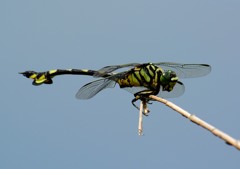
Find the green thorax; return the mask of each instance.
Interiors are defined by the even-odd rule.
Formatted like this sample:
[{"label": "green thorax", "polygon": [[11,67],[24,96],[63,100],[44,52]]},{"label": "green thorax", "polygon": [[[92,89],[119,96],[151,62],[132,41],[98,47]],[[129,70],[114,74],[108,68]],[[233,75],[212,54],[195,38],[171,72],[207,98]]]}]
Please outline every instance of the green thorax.
[{"label": "green thorax", "polygon": [[118,78],[117,82],[120,86],[121,88],[128,87],[145,87],[149,89],[155,89],[159,87],[160,83],[160,77],[163,73],[164,71],[160,68],[150,63],[146,64],[144,64],[137,66],[130,70],[126,72],[121,76]]}]

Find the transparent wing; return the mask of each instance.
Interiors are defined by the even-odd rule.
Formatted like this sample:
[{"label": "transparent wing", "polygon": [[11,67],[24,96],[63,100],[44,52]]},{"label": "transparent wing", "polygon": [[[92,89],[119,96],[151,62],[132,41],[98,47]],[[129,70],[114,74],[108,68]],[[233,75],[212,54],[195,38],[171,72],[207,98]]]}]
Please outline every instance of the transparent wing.
[{"label": "transparent wing", "polygon": [[94,74],[94,76],[99,77],[101,77],[107,74],[111,73],[116,70],[119,69],[124,68],[131,67],[131,68],[141,64],[137,63],[128,63],[130,64],[116,65],[106,66],[98,70],[97,73]]},{"label": "transparent wing", "polygon": [[[211,66],[206,64],[185,64],[169,62],[159,62],[157,63],[152,63],[155,65],[160,67],[165,70],[171,70],[175,72],[179,78],[189,78],[205,76],[211,72]],[[130,67],[132,68],[133,67],[140,65],[139,63],[131,63],[127,64],[117,65],[108,66],[101,68],[98,72],[94,74],[94,76],[101,77],[118,69]]]},{"label": "transparent wing", "polygon": [[157,66],[158,66],[164,70],[171,70],[175,72],[179,78],[188,78],[199,77],[204,76],[210,73],[211,71],[211,66],[206,64],[184,64],[178,63],[164,62],[161,62],[157,63],[152,63]]},{"label": "transparent wing", "polygon": [[76,94],[76,98],[81,99],[89,99],[91,98],[104,89],[108,88],[112,88],[115,87],[116,83],[116,82],[109,79],[101,79],[94,81],[87,84],[80,88]]},{"label": "transparent wing", "polygon": [[135,94],[142,91],[147,90],[149,89],[145,87],[124,87],[126,88],[121,88],[133,94]]},{"label": "transparent wing", "polygon": [[[179,81],[178,81],[171,92],[166,91],[162,91],[162,87],[160,90],[157,96],[164,98],[175,98],[180,96],[184,93],[185,89],[185,87],[183,83]],[[129,87],[125,88],[122,88],[125,90],[133,94],[146,90],[148,90],[148,88],[142,87]]]},{"label": "transparent wing", "polygon": [[184,91],[185,93],[185,87],[183,83],[179,81],[178,81],[174,87],[172,91],[168,92],[169,91],[162,91],[162,87],[160,90],[159,94],[157,96],[164,98],[175,98],[180,96],[183,95]]}]

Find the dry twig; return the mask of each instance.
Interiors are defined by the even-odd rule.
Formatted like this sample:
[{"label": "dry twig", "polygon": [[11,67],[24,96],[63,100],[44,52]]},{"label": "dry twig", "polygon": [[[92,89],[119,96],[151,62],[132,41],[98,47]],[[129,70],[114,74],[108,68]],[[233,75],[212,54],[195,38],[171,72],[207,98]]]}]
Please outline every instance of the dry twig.
[{"label": "dry twig", "polygon": [[216,136],[217,136],[223,140],[229,145],[231,145],[240,150],[240,141],[233,138],[227,134],[211,125],[206,122],[202,120],[196,116],[184,110],[178,106],[162,98],[160,98],[156,96],[150,95],[149,98],[150,98],[157,101],[162,103],[176,111],[185,117],[189,119],[196,124],[199,125],[208,130]]},{"label": "dry twig", "polygon": [[142,124],[143,119],[142,121],[143,109],[143,102],[141,101],[140,103],[139,116],[138,130],[138,134],[141,136],[143,131]]}]

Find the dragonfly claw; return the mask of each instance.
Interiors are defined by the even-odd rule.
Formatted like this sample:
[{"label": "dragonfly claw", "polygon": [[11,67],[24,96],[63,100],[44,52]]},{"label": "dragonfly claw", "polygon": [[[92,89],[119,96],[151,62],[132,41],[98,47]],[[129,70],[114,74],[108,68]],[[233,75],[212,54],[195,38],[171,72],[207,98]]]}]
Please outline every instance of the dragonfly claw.
[{"label": "dragonfly claw", "polygon": [[142,101],[143,107],[143,113],[142,111],[143,115],[148,116],[148,115],[150,112],[150,111],[147,106],[147,105],[149,102],[149,100],[144,97],[139,98],[141,97],[140,96],[136,96],[132,101],[133,106],[139,110],[141,109],[139,107],[135,105],[135,102],[140,99]]}]

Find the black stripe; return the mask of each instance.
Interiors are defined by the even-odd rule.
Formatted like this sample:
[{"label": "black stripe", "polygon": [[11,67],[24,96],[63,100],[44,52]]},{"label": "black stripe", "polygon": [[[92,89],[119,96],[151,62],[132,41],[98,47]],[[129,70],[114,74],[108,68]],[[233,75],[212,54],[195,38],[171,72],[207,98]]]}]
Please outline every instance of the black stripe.
[{"label": "black stripe", "polygon": [[157,69],[157,67],[151,64],[150,66],[149,64],[149,68],[153,73],[154,74],[153,77],[155,76],[155,72]]},{"label": "black stripe", "polygon": [[[136,71],[135,71],[132,73],[133,75],[137,80],[141,87],[142,85],[143,87],[143,84],[141,80],[141,78],[140,80],[136,74]],[[139,73],[140,75],[140,72]]]},{"label": "black stripe", "polygon": [[37,73],[36,79],[37,78],[38,79],[39,78],[43,75],[45,74],[46,76],[46,72],[41,72]]},{"label": "black stripe", "polygon": [[152,65],[150,65],[150,67],[151,71],[155,72],[156,68],[156,66]]},{"label": "black stripe", "polygon": [[[155,76],[155,71],[152,71],[153,75],[153,77],[150,72],[152,70],[150,70],[152,67],[152,65],[148,65],[145,69],[146,70],[146,74],[150,77],[150,82],[147,82],[151,84],[152,84]],[[150,69],[150,67],[151,67],[151,68]]]},{"label": "black stripe", "polygon": [[[156,72],[155,76],[157,76],[157,80],[156,84],[157,82],[156,94],[155,95],[159,93],[161,84],[160,83],[160,76],[162,75],[162,71],[160,69],[156,69],[155,74]],[[155,78],[155,77],[154,76],[154,78]]]},{"label": "black stripe", "polygon": [[[149,85],[149,81],[148,83],[145,78],[141,73],[142,69],[146,75],[147,74],[144,68],[146,67],[144,67],[140,69],[139,72],[140,76],[142,81]],[[151,80],[150,79],[150,81],[151,81]]]}]

